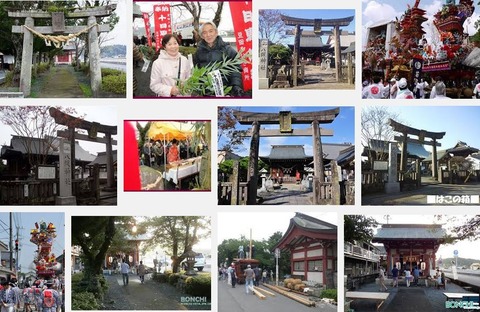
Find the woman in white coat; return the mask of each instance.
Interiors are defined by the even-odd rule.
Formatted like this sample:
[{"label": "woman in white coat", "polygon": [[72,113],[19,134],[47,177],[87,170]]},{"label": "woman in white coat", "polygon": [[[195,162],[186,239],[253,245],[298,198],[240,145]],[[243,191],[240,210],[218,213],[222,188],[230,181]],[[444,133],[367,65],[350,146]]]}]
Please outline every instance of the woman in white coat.
[{"label": "woman in white coat", "polygon": [[180,93],[178,86],[181,82],[189,78],[191,74],[192,67],[187,58],[179,53],[180,39],[174,34],[166,34],[162,39],[162,49],[157,60],[154,61],[151,73],[150,82],[150,89],[158,96],[165,97],[178,96]]}]

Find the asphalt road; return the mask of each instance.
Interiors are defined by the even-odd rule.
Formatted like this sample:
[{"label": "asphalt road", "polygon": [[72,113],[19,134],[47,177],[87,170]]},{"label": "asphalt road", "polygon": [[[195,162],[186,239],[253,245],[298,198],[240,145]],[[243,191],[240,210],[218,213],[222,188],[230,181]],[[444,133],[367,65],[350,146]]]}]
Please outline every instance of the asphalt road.
[{"label": "asphalt road", "polygon": [[263,301],[251,293],[247,295],[245,289],[245,285],[236,285],[235,289],[223,281],[219,281],[218,286],[218,312],[266,312],[270,311],[279,312],[310,312],[315,311],[330,312],[337,311],[337,306],[327,304],[318,302],[316,307],[308,307],[282,295],[278,294],[274,297],[267,296]]}]

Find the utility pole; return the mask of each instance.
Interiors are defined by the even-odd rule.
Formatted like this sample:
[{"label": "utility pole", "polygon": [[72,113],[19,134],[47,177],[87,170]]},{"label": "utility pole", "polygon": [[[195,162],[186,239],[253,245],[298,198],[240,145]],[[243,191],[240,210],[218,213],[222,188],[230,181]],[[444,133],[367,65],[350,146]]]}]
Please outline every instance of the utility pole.
[{"label": "utility pole", "polygon": [[10,263],[10,271],[13,271],[13,247],[12,243],[13,239],[13,214],[11,211],[9,214],[10,223],[9,230],[9,245]]},{"label": "utility pole", "polygon": [[15,271],[18,272],[19,270],[19,256],[18,258],[20,248],[19,243],[19,227],[17,224],[16,231],[15,249],[15,260],[16,258],[15,267]]}]

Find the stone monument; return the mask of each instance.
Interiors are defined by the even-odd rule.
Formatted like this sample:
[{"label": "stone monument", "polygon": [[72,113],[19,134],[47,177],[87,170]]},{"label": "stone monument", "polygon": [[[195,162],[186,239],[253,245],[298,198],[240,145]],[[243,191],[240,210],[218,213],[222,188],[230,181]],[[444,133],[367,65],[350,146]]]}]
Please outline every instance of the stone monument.
[{"label": "stone monument", "polygon": [[398,154],[397,143],[395,142],[390,142],[389,145],[389,157],[388,176],[388,180],[386,184],[385,185],[385,191],[387,194],[390,193],[396,193],[400,192],[400,185],[397,179],[398,170],[397,169],[397,160]]},{"label": "stone monument", "polygon": [[71,147],[70,142],[60,138],[59,152],[60,150],[59,161],[59,182],[60,194],[56,197],[55,201],[56,205],[76,205],[76,197],[72,195],[72,176]]}]

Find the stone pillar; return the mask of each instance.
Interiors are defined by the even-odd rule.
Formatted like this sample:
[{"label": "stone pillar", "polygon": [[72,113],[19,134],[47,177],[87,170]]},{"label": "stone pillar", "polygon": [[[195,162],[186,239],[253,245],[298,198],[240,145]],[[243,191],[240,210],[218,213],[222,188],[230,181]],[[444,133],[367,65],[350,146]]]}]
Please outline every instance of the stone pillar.
[{"label": "stone pillar", "polygon": [[76,200],[75,196],[72,196],[72,182],[71,151],[71,147],[70,142],[60,138],[59,152],[60,150],[59,167],[59,184],[60,194],[55,198],[56,205],[76,205]]},{"label": "stone pillar", "polygon": [[239,163],[236,159],[233,163],[233,169],[232,178],[231,183],[232,181],[231,200],[231,205],[238,205],[239,201],[238,202],[239,188]]},{"label": "stone pillar", "polygon": [[75,148],[76,144],[75,139],[75,128],[69,128],[68,130],[71,149],[71,158],[70,156],[71,162],[71,169],[72,167],[71,173],[71,177],[73,181],[75,178],[75,169],[76,165],[75,158],[76,157]]},{"label": "stone pillar", "polygon": [[105,133],[105,136],[108,142],[106,145],[106,156],[107,176],[107,188],[112,189],[116,189],[114,174],[113,156],[112,145],[111,133]]},{"label": "stone pillar", "polygon": [[335,205],[340,205],[341,201],[341,195],[339,171],[341,172],[341,168],[338,166],[336,161],[332,159],[331,163],[332,177],[332,193],[333,191],[332,198],[332,204]]},{"label": "stone pillar", "polygon": [[293,87],[298,85],[297,79],[298,74],[298,70],[299,54],[300,44],[301,32],[300,25],[296,25],[295,27],[295,31],[294,48],[293,54],[292,83]]},{"label": "stone pillar", "polygon": [[352,58],[352,53],[347,53],[347,74],[348,84],[354,84],[354,70]]},{"label": "stone pillar", "polygon": [[[32,69],[33,47],[33,43],[34,35],[28,30],[24,27],[23,38],[22,63],[21,64],[20,89],[20,91],[24,93],[24,97],[28,97],[31,92],[31,81]],[[31,17],[27,17],[25,20],[25,26],[34,29],[34,19]]]},{"label": "stone pillar", "polygon": [[268,62],[269,58],[268,49],[269,48],[268,39],[262,39],[260,40],[259,63],[259,74],[258,72],[259,80],[259,89],[268,89],[269,87],[268,66]]},{"label": "stone pillar", "polygon": [[339,25],[335,25],[334,29],[335,43],[334,52],[335,50],[335,63],[336,77],[336,81],[339,82],[341,81],[341,55],[340,36],[340,30]]},{"label": "stone pillar", "polygon": [[420,188],[421,184],[421,167],[420,160],[418,159],[415,160],[416,174],[417,174],[416,179],[417,188]]},{"label": "stone pillar", "polygon": [[434,180],[438,180],[438,171],[437,154],[437,148],[436,143],[437,143],[435,138],[433,138],[433,143],[432,162],[432,177]]},{"label": "stone pillar", "polygon": [[[89,58],[90,74],[90,78],[91,86],[94,97],[98,97],[102,82],[100,62],[100,51],[98,43],[98,36],[97,29],[95,26],[90,29],[88,34],[89,50]],[[90,16],[88,19],[88,26],[91,26],[97,22],[95,16]]]},{"label": "stone pillar", "polygon": [[252,125],[252,135],[251,139],[249,159],[247,180],[248,182],[248,192],[247,205],[255,205],[256,203],[257,190],[258,178],[258,165],[259,147],[260,133],[259,135],[260,127],[260,123],[256,120]]},{"label": "stone pillar", "polygon": [[388,180],[385,186],[385,192],[388,193],[396,193],[400,192],[400,185],[397,179],[398,172],[397,171],[397,156],[398,150],[395,143],[390,142],[389,145],[389,157],[388,176]]},{"label": "stone pillar", "polygon": [[[313,132],[314,164],[314,174],[313,189],[314,197],[313,204],[320,204],[320,184],[323,184],[325,181],[324,174],[323,155],[323,151],[321,141],[320,129],[318,120],[315,120],[312,124],[313,128]],[[315,181],[319,181],[316,184]]]},{"label": "stone pillar", "polygon": [[407,171],[406,170],[407,161],[408,153],[408,145],[407,141],[408,137],[407,138],[407,133],[403,133],[402,142],[402,150],[401,155],[400,170],[403,172]]}]

